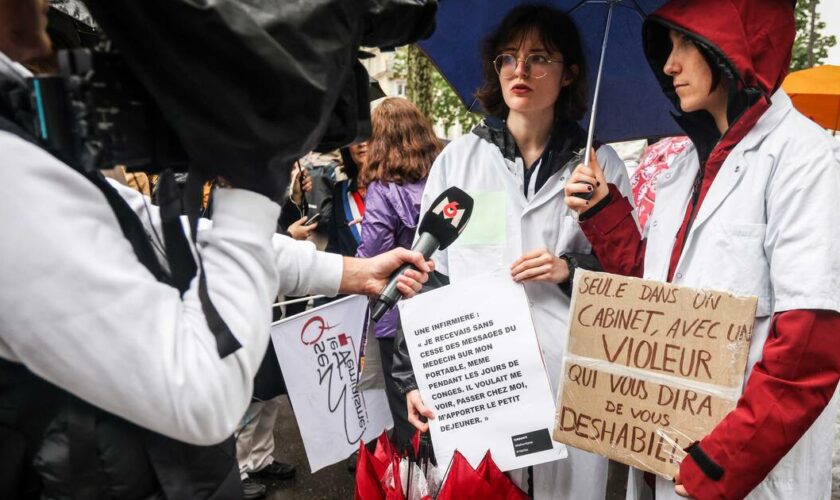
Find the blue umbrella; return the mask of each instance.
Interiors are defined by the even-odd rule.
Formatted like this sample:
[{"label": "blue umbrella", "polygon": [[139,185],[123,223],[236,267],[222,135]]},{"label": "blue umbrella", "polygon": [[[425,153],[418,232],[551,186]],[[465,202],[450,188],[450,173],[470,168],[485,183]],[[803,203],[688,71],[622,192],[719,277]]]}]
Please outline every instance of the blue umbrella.
[{"label": "blue umbrella", "polygon": [[[678,135],[683,133],[671,117],[673,106],[663,93],[646,59],[642,48],[641,27],[644,17],[663,4],[666,0],[554,0],[547,3],[571,13],[580,31],[588,68],[591,110],[596,110],[597,125],[593,128],[589,112],[581,124],[587,130],[597,129],[596,137],[601,141],[610,142],[650,137]],[[465,106],[472,111],[480,111],[480,106],[473,94],[481,84],[481,41],[518,2],[507,0],[445,0],[440,3],[435,34],[419,44],[454,89]],[[599,73],[602,81],[597,86]],[[602,72],[597,70],[603,62]]]}]

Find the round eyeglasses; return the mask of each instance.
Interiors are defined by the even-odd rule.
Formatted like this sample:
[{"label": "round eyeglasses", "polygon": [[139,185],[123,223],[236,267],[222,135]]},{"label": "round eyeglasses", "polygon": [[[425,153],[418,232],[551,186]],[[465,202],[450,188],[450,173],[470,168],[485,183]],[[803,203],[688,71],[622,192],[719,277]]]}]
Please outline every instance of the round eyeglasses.
[{"label": "round eyeglasses", "polygon": [[508,79],[513,77],[519,62],[524,62],[524,68],[525,72],[534,78],[542,78],[547,75],[550,64],[563,64],[563,60],[553,60],[542,54],[529,54],[525,59],[519,59],[511,54],[499,54],[493,62],[495,69],[498,75],[503,78]]}]

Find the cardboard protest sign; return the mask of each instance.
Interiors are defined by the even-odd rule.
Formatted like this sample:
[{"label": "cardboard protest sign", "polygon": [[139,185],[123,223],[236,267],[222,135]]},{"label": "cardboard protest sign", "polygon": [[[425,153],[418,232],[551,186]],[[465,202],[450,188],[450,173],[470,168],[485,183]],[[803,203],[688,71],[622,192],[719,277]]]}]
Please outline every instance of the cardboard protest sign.
[{"label": "cardboard protest sign", "polygon": [[370,441],[393,425],[384,390],[378,389],[363,391],[358,390],[360,346],[368,304],[367,297],[351,296],[278,322],[273,325],[271,335],[300,431],[312,472],[345,459],[358,449],[360,441]]},{"label": "cardboard protest sign", "polygon": [[554,402],[532,321],[524,288],[512,281],[507,274],[476,276],[400,303],[401,320],[415,375],[424,403],[433,409],[438,418],[429,421],[435,453],[439,464],[446,465],[457,449],[475,468],[489,449],[500,469],[505,471],[565,458],[565,447],[551,440],[554,416]]},{"label": "cardboard protest sign", "polygon": [[576,274],[571,309],[569,338],[558,399],[554,439],[672,479],[685,453],[681,449],[705,436],[734,407],[740,395],[757,304],[757,297],[737,297],[729,293],[683,287],[665,283],[580,270]]}]

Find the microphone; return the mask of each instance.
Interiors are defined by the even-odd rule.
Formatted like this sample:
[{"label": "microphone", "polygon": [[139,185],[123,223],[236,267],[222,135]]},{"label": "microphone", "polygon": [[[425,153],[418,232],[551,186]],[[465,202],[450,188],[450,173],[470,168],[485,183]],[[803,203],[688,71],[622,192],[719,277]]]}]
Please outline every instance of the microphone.
[{"label": "microphone", "polygon": [[[460,189],[454,186],[447,189],[431,204],[430,208],[423,217],[418,229],[419,236],[411,250],[420,252],[427,261],[435,251],[444,249],[453,243],[465,228],[470,218],[473,208],[474,201],[469,195]],[[405,264],[392,274],[388,283],[380,292],[377,301],[373,307],[371,317],[373,321],[378,321],[386,311],[393,307],[402,296],[396,288],[398,277],[410,269],[417,270],[412,264]]]}]

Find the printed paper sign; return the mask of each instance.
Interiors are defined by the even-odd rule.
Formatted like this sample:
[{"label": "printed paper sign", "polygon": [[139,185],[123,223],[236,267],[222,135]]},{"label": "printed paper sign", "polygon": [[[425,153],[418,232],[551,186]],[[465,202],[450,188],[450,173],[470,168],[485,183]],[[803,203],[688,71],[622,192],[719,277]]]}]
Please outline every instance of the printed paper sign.
[{"label": "printed paper sign", "polygon": [[579,270],[575,276],[569,337],[558,401],[554,439],[672,479],[685,453],[681,449],[705,436],[734,407],[740,395],[758,298],[742,298],[723,292],[696,289],[658,282]]},{"label": "printed paper sign", "polygon": [[376,439],[385,429],[393,426],[384,390],[359,391],[357,386],[359,375],[359,351],[368,303],[367,297],[351,296],[273,324],[271,334],[312,472],[345,459],[358,449],[360,442]]},{"label": "printed paper sign", "polygon": [[477,277],[444,287],[400,303],[402,323],[419,389],[425,404],[434,410],[438,418],[429,421],[437,461],[444,468],[456,449],[473,465],[477,466],[489,448],[499,468],[505,471],[565,458],[566,448],[551,439],[555,407],[524,290],[506,274]]}]

